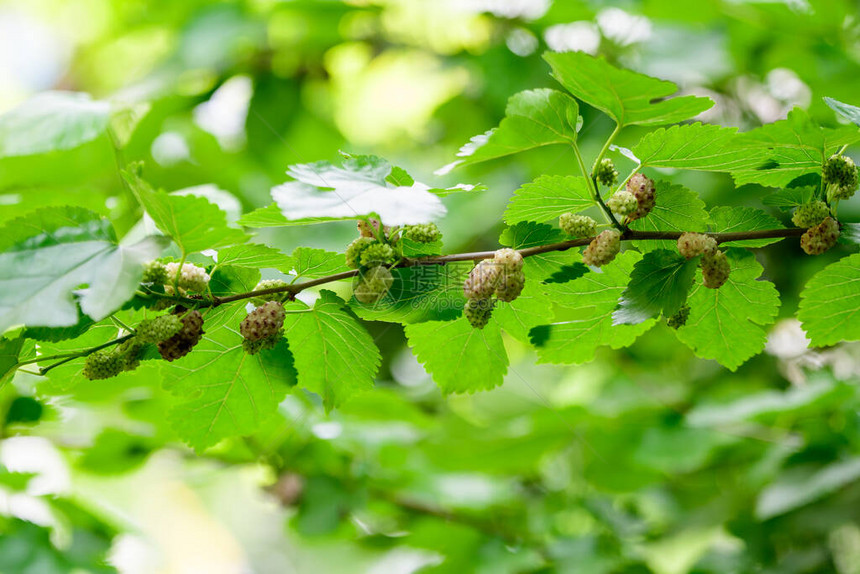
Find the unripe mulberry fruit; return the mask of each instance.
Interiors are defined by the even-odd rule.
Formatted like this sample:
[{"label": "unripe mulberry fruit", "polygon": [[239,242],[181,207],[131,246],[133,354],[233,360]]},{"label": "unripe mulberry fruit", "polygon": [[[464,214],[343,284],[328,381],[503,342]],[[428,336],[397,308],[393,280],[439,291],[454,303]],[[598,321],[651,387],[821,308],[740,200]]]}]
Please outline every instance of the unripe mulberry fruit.
[{"label": "unripe mulberry fruit", "polygon": [[167,314],[151,319],[141,321],[136,330],[137,338],[142,342],[156,344],[168,339],[176,334],[182,329],[183,325],[179,317],[173,314]]},{"label": "unripe mulberry fruit", "polygon": [[464,314],[467,319],[473,328],[480,329],[484,328],[490,320],[495,303],[493,299],[469,299],[466,303],[464,309]]},{"label": "unripe mulberry fruit", "polygon": [[364,304],[371,304],[375,303],[384,297],[390,289],[394,281],[394,279],[389,269],[383,266],[378,266],[368,269],[360,275],[354,289],[354,295],[357,300]]},{"label": "unripe mulberry fruit", "polygon": [[638,207],[638,202],[636,198],[631,192],[621,190],[615,193],[606,203],[607,207],[614,213],[623,217],[630,215],[637,211]]},{"label": "unripe mulberry fruit", "polygon": [[89,380],[98,380],[110,378],[119,374],[123,369],[123,363],[122,358],[118,355],[114,349],[104,349],[87,355],[82,374]]},{"label": "unripe mulberry fruit", "polygon": [[[280,292],[256,296],[258,297],[253,298],[254,303],[260,305],[266,302],[273,301],[283,302],[285,300],[290,297],[288,292]],[[255,286],[253,290],[256,291],[277,288],[287,287],[289,284],[283,280],[275,279],[269,280],[262,280]]]},{"label": "unripe mulberry fruit", "polygon": [[830,216],[830,210],[826,204],[822,201],[814,201],[814,202],[802,205],[795,209],[792,217],[792,221],[797,227],[804,228],[808,228],[819,224],[826,218]]},{"label": "unripe mulberry fruit", "polygon": [[124,342],[118,346],[116,352],[120,360],[123,371],[134,371],[140,364],[141,358],[146,345],[136,336]]},{"label": "unripe mulberry fruit", "polygon": [[612,161],[608,158],[604,158],[598,165],[594,172],[593,176],[596,178],[599,184],[609,187],[614,185],[617,181],[618,173]]},{"label": "unripe mulberry fruit", "polygon": [[374,243],[363,250],[360,257],[360,262],[363,267],[371,267],[393,263],[396,259],[396,254],[391,246],[383,243]]},{"label": "unripe mulberry fruit", "polygon": [[500,301],[509,302],[514,301],[520,294],[524,288],[525,280],[525,276],[522,270],[514,270],[504,269],[494,293]]},{"label": "unripe mulberry fruit", "polygon": [[479,262],[471,271],[464,283],[464,295],[469,299],[486,299],[492,296],[498,284],[503,270],[503,266],[497,264],[495,260],[486,259]]},{"label": "unripe mulberry fruit", "polygon": [[428,224],[409,225],[404,227],[403,236],[413,241],[421,243],[431,243],[440,240],[442,236],[441,232],[434,223],[426,223]]},{"label": "unripe mulberry fruit", "polygon": [[347,266],[356,269],[360,267],[361,263],[361,256],[364,250],[376,243],[376,240],[371,237],[363,236],[352,241],[347,247],[345,256]]},{"label": "unripe mulberry fruit", "polygon": [[272,301],[266,303],[250,312],[242,321],[240,325],[240,332],[244,339],[251,341],[258,341],[276,334],[283,326],[285,315],[285,310],[280,302]]},{"label": "unripe mulberry fruit", "polygon": [[835,245],[840,235],[839,225],[833,218],[827,217],[824,221],[817,225],[808,229],[802,236],[800,243],[802,248],[807,254],[816,255],[823,253]]},{"label": "unripe mulberry fruit", "polygon": [[284,331],[281,329],[274,334],[262,339],[254,341],[251,341],[247,339],[243,339],[243,348],[246,353],[250,355],[254,355],[262,351],[274,348],[283,336]]},{"label": "unripe mulberry fruit", "polygon": [[849,157],[838,155],[832,155],[825,163],[823,167],[822,179],[827,191],[829,201],[843,199],[847,199],[853,196],[858,186],[858,170],[852,159]]},{"label": "unripe mulberry fruit", "polygon": [[688,318],[690,314],[690,307],[687,305],[683,305],[676,313],[667,319],[667,324],[670,328],[675,329],[685,325]]},{"label": "unripe mulberry fruit", "polygon": [[574,237],[593,237],[596,235],[597,225],[595,220],[587,216],[579,215],[568,212],[561,215],[559,219],[559,224],[562,230],[565,233]]},{"label": "unripe mulberry fruit", "polygon": [[166,293],[173,293],[173,284],[177,282],[177,274],[178,276],[178,286],[183,290],[201,293],[206,292],[210,277],[203,268],[190,263],[183,264],[180,272],[179,263],[171,262],[166,265],[167,272]]},{"label": "unripe mulberry fruit", "polygon": [[168,361],[176,360],[188,354],[199,341],[204,333],[202,329],[203,323],[203,318],[200,312],[196,310],[186,312],[178,306],[177,311],[186,313],[181,317],[182,329],[170,338],[159,343],[158,348],[159,352],[164,359]]},{"label": "unripe mulberry fruit", "polygon": [[159,261],[155,260],[147,263],[144,266],[143,276],[141,281],[144,283],[149,283],[158,285],[162,285],[166,283],[168,279],[168,274],[167,267]]},{"label": "unripe mulberry fruit", "polygon": [[729,278],[731,267],[728,259],[725,253],[719,250],[712,250],[704,253],[701,262],[701,266],[703,277],[703,283],[705,287],[716,289],[720,288]]},{"label": "unripe mulberry fruit", "polygon": [[635,173],[628,181],[625,189],[636,197],[638,206],[636,211],[628,216],[631,221],[642,218],[648,215],[655,205],[655,185],[653,180],[640,173]]},{"label": "unripe mulberry fruit", "polygon": [[620,232],[615,229],[610,229],[602,232],[594,239],[590,243],[583,252],[583,261],[586,265],[599,267],[612,261],[620,251],[621,237]]},{"label": "unripe mulberry fruit", "polygon": [[699,233],[685,232],[678,238],[677,245],[679,253],[687,259],[689,259],[717,249],[717,243],[715,239],[707,235]]}]

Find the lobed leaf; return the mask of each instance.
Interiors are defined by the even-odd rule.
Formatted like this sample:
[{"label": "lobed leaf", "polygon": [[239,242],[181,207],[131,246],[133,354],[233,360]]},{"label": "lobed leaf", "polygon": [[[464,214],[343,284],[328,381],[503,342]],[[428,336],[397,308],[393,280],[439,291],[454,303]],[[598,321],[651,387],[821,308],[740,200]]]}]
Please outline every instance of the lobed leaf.
[{"label": "lobed leaf", "polygon": [[853,254],[826,267],[810,279],[801,293],[798,316],[813,346],[818,347],[836,344],[840,342],[860,339],[860,254]]},{"label": "lobed leaf", "polygon": [[532,182],[524,185],[516,191],[505,212],[504,219],[510,225],[525,221],[531,221],[542,223],[556,220],[561,215],[567,212],[578,212],[594,205],[588,184],[585,178],[581,176],[554,176],[542,175]]},{"label": "lobed leaf", "polygon": [[737,145],[737,128],[726,128],[714,125],[696,124],[678,125],[667,128],[661,128],[644,136],[632,150],[644,167],[671,168],[721,172],[755,168],[764,164],[767,158],[766,150],[751,150]]}]

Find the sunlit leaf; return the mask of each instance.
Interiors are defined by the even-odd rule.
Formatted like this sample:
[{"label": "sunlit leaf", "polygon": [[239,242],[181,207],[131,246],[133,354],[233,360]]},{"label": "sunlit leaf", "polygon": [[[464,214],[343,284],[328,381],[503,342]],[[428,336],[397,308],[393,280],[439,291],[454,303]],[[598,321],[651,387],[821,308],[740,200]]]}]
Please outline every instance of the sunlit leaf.
[{"label": "sunlit leaf", "polygon": [[813,346],[817,347],[835,344],[843,341],[860,339],[860,254],[855,254],[844,258],[826,267],[810,279],[801,294],[798,316]]},{"label": "sunlit leaf", "polygon": [[517,190],[511,200],[504,214],[505,221],[510,225],[525,221],[532,221],[541,223],[555,221],[563,213],[580,211],[594,205],[594,201],[591,197],[588,184],[585,178],[581,176],[544,176],[539,177],[533,182],[524,185]]}]

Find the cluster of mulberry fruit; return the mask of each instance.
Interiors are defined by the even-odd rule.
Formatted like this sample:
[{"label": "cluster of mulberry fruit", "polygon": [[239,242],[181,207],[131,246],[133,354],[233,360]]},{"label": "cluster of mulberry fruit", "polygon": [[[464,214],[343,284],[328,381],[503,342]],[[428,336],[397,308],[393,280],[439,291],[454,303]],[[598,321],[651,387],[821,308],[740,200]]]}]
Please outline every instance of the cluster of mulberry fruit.
[{"label": "cluster of mulberry fruit", "polygon": [[178,306],[173,312],[180,317],[182,325],[179,331],[169,338],[158,343],[158,350],[164,360],[173,361],[183,357],[188,354],[201,339],[204,333],[203,328],[203,318],[201,313],[197,310],[187,311],[183,308]]},{"label": "cluster of mulberry fruit", "polygon": [[593,176],[597,181],[600,184],[607,187],[613,186],[617,181],[618,173],[612,161],[605,157],[597,166],[594,171]]},{"label": "cluster of mulberry fruit", "polygon": [[420,243],[432,243],[441,239],[442,233],[434,223],[428,223],[426,224],[408,225],[403,228],[401,236]]},{"label": "cluster of mulberry fruit", "polygon": [[250,312],[240,324],[240,333],[243,338],[243,347],[247,353],[252,355],[264,350],[273,348],[283,335],[283,326],[286,313],[282,303],[277,301],[269,301]]},{"label": "cluster of mulberry fruit", "polygon": [[621,243],[621,233],[615,229],[609,229],[602,232],[595,238],[591,242],[583,252],[583,262],[587,265],[596,267],[600,267],[612,261],[620,251]]},{"label": "cluster of mulberry fruit", "polygon": [[593,218],[568,212],[561,215],[559,219],[559,224],[563,232],[573,237],[580,237],[584,238],[593,237],[597,234],[597,223]]},{"label": "cluster of mulberry fruit", "polygon": [[830,216],[830,209],[825,202],[819,200],[799,206],[795,209],[792,216],[792,221],[795,226],[802,228],[809,228],[819,224],[826,218]]},{"label": "cluster of mulberry fruit", "polygon": [[822,172],[822,179],[827,192],[828,201],[847,199],[853,196],[858,186],[858,168],[850,157],[838,155],[832,155],[824,164]]},{"label": "cluster of mulberry fruit", "polygon": [[514,301],[521,293],[525,284],[525,276],[523,270],[524,261],[522,255],[518,251],[508,248],[504,248],[495,252],[494,258],[481,260],[473,269],[464,283],[463,290],[467,300],[464,310],[464,315],[474,328],[483,328],[489,322],[496,300],[507,302]]},{"label": "cluster of mulberry fruit", "polygon": [[171,262],[166,264],[167,277],[167,281],[165,285],[165,292],[169,294],[173,294],[173,285],[177,284],[180,289],[180,293],[187,292],[204,293],[207,289],[210,277],[203,268],[190,263],[184,263],[181,268],[181,271],[178,263]]},{"label": "cluster of mulberry fruit", "polygon": [[654,181],[640,173],[635,173],[628,181],[625,189],[637,199],[637,208],[635,212],[631,213],[627,218],[631,221],[643,218],[648,215],[655,206],[656,198],[656,190]]},{"label": "cluster of mulberry fruit", "polygon": [[622,190],[616,192],[613,196],[608,199],[606,203],[607,207],[615,214],[622,217],[627,217],[637,212],[638,208],[638,201],[636,197],[628,191]]},{"label": "cluster of mulberry fruit", "polygon": [[726,254],[718,248],[717,242],[714,238],[704,234],[688,232],[682,234],[677,241],[678,252],[688,260],[701,255],[700,265],[703,276],[703,283],[707,288],[718,289],[729,279],[731,266]]},{"label": "cluster of mulberry fruit", "polygon": [[816,255],[823,253],[835,245],[840,235],[839,223],[831,217],[828,216],[820,223],[810,228],[802,235],[800,243],[801,247],[807,254]]}]

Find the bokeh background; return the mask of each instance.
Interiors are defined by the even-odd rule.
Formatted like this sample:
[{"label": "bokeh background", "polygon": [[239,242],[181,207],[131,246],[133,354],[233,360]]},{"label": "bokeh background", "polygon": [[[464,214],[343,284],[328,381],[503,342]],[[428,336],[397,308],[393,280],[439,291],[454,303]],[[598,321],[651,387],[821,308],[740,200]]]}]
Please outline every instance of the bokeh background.
[{"label": "bokeh background", "polygon": [[[767,351],[732,374],[715,363],[697,359],[661,325],[624,351],[603,350],[588,366],[538,366],[531,351],[507,340],[511,369],[503,388],[475,395],[443,397],[407,348],[400,327],[368,323],[385,358],[376,389],[328,416],[312,398],[293,394],[281,407],[281,416],[256,436],[223,443],[199,456],[178,443],[162,419],[165,401],[155,369],[57,394],[37,378],[22,373],[0,391],[0,567],[2,574],[73,572],[169,573],[174,574],[479,572],[651,573],[860,573],[860,485],[859,348],[853,344],[811,352],[796,322],[784,318],[771,331]],[[143,159],[148,180],[167,191],[197,188],[232,216],[270,203],[269,188],[283,181],[288,164],[337,159],[339,150],[383,155],[427,184],[484,183],[489,191],[446,197],[449,216],[440,223],[448,252],[496,248],[505,204],[516,187],[542,173],[577,173],[571,150],[552,147],[439,176],[432,172],[451,161],[459,145],[499,123],[508,97],[519,90],[555,85],[539,55],[546,50],[581,50],[677,83],[682,92],[711,96],[717,105],[697,119],[745,129],[780,119],[798,105],[826,126],[837,122],[822,96],[860,105],[860,19],[855,1],[655,0],[605,3],[570,0],[233,0],[8,0],[0,2],[0,114],[44,90],[78,90],[123,107],[136,129],[119,158],[103,138],[48,159],[0,158],[0,222],[42,205],[79,204],[111,217],[122,234],[140,221],[140,209],[123,190],[117,167]],[[817,258],[803,258],[798,246],[785,242],[757,253],[783,296],[783,317],[794,314],[799,289],[814,272],[847,252],[845,247]],[[667,173],[713,205],[757,205],[768,190],[753,185],[737,189],[725,174]],[[352,224],[263,230],[258,239],[289,252],[299,244],[341,251],[355,233]],[[596,111],[583,105],[582,150],[593,157],[613,126]],[[841,219],[860,220],[858,201],[839,206]],[[645,132],[630,127],[616,143],[629,147]],[[622,172],[633,165],[618,152],[611,153]]]}]

